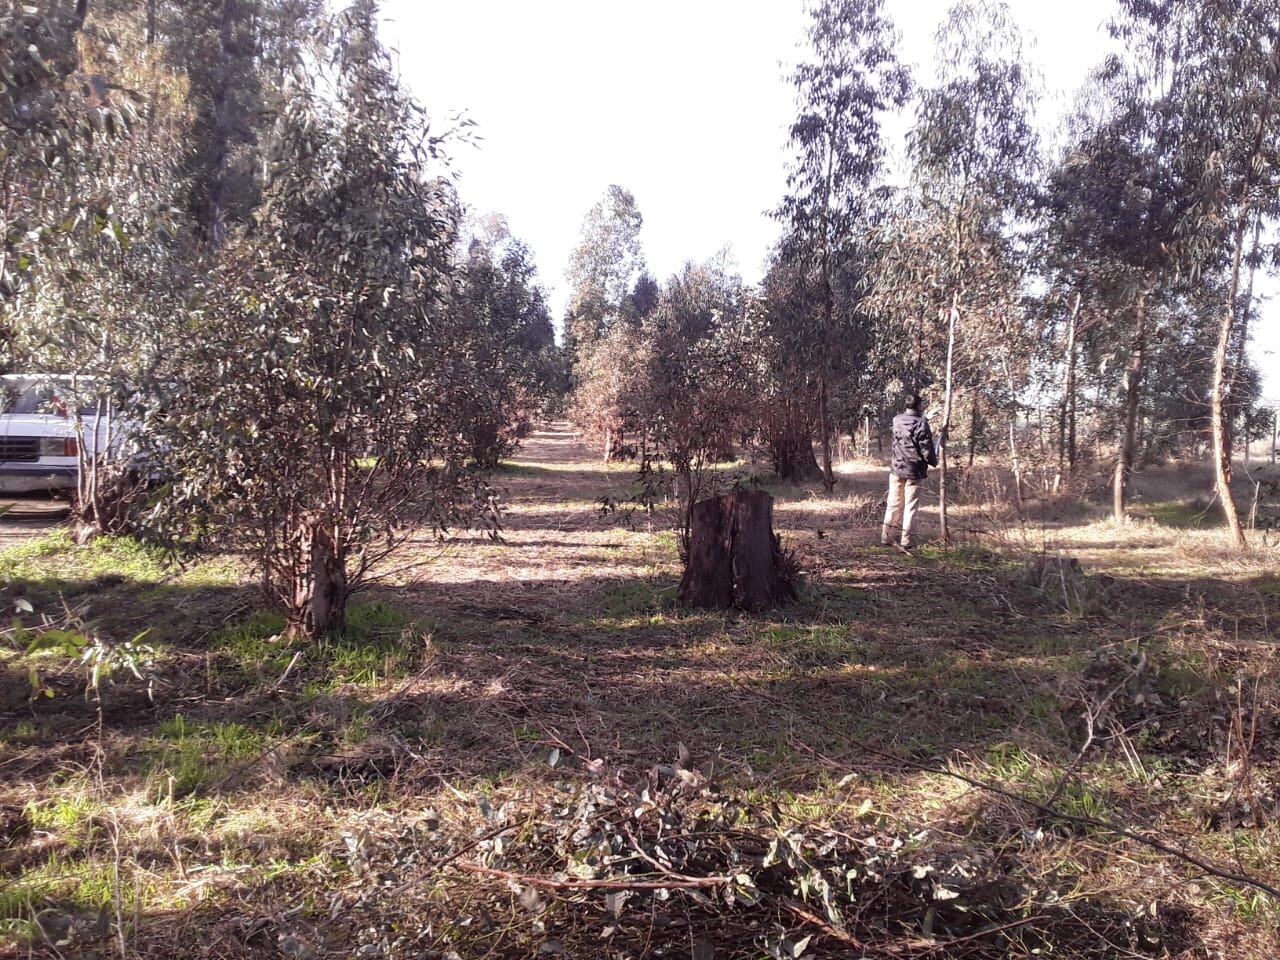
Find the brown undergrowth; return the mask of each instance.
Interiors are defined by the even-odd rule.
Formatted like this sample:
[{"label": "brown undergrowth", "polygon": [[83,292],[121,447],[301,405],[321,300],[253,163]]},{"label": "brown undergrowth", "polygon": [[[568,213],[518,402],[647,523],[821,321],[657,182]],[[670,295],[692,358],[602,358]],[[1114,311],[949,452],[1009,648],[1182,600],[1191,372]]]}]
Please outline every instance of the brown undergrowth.
[{"label": "brown undergrowth", "polygon": [[309,648],[278,639],[278,619],[259,613],[238,566],[215,559],[182,571],[120,542],[76,550],[54,536],[4,553],[10,601],[27,625],[62,598],[84,605],[87,627],[118,643],[151,627],[142,680],[126,672],[88,698],[81,665],[47,654],[38,663],[52,696],[29,699],[31,658],[15,633],[0,661],[0,943],[35,956],[405,957],[1271,957],[1280,913],[1269,895],[1107,830],[1109,823],[1275,886],[1280,849],[1275,553],[1228,554],[1213,527],[1187,528],[1171,505],[1118,527],[1068,503],[1019,520],[1002,502],[974,494],[960,509],[963,544],[905,557],[874,545],[883,468],[848,464],[835,499],[783,487],[775,518],[808,574],[802,602],[757,618],[678,610],[676,548],[664,515],[603,516],[598,499],[627,495],[629,468],[596,464],[563,426],[539,432],[496,480],[506,492],[505,540],[413,541],[387,565],[383,584],[356,610],[348,634]]}]

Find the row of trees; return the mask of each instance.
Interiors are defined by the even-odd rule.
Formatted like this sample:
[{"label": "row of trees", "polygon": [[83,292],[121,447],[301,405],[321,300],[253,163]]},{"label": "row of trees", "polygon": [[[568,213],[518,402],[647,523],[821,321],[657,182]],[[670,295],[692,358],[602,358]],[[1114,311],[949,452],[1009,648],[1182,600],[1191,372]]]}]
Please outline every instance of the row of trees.
[{"label": "row of trees", "polygon": [[483,473],[508,452],[560,378],[552,325],[528,250],[496,218],[469,218],[456,193],[445,151],[468,132],[465,121],[440,129],[402,88],[377,32],[376,0],[357,0],[336,14],[315,0],[212,0],[201,2],[90,0],[43,9],[7,0],[0,7],[0,240],[0,345],[6,370],[73,374],[105,447],[122,453],[85,462],[77,511],[89,531],[145,531],[181,548],[214,543],[255,558],[268,593],[289,615],[290,631],[312,635],[342,629],[347,598],[409,529],[496,522]]},{"label": "row of trees", "polygon": [[[705,297],[714,327],[685,326],[678,337],[657,318],[680,310],[689,275],[717,276],[714,267],[691,267],[658,290],[642,270],[637,239],[641,219],[631,196],[616,186],[590,214],[569,276],[574,292],[567,323],[579,421],[602,436],[609,456],[624,435],[659,445],[668,418],[709,421],[705,450],[724,453],[726,425],[765,449],[781,477],[834,485],[833,446],[841,435],[871,436],[906,389],[925,389],[941,404],[940,433],[967,433],[970,463],[978,447],[1005,452],[1016,474],[1023,474],[1025,419],[1050,420],[1054,484],[1070,483],[1083,459],[1111,458],[1113,510],[1124,517],[1131,473],[1145,460],[1209,450],[1215,465],[1217,495],[1236,541],[1245,542],[1230,487],[1235,435],[1274,416],[1258,407],[1258,375],[1246,357],[1255,272],[1278,262],[1273,226],[1280,194],[1280,12],[1269,0],[1119,0],[1109,28],[1121,50],[1094,69],[1054,141],[1037,135],[1038,80],[1024,58],[1023,39],[1003,4],[963,0],[937,31],[937,76],[914,79],[896,57],[897,35],[880,0],[818,0],[811,7],[810,56],[791,76],[797,95],[789,189],[775,212],[783,234],[760,288]],[[914,118],[896,165],[882,129],[886,116],[906,108]],[[725,393],[700,365],[713,355],[729,374]],[[944,443],[942,516],[945,539],[948,460]],[[729,395],[740,417],[722,416]]]}]

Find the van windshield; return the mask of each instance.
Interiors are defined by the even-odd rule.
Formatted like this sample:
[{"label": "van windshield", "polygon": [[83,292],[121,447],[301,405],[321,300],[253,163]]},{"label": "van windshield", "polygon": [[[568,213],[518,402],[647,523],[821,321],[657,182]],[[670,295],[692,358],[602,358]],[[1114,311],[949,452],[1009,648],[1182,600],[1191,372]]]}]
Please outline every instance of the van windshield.
[{"label": "van windshield", "polygon": [[[68,416],[72,398],[64,396],[67,390],[55,382],[11,380],[6,379],[3,383],[3,392],[0,398],[0,414]],[[95,404],[88,400],[79,412],[81,416],[91,415],[95,410]]]}]

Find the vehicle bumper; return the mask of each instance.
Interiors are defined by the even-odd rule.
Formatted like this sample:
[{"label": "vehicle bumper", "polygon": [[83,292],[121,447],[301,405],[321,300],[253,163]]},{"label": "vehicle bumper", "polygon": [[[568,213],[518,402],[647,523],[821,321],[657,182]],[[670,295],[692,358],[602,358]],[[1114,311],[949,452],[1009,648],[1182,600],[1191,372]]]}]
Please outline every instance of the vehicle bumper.
[{"label": "vehicle bumper", "polygon": [[57,465],[34,463],[0,463],[0,493],[21,493],[73,489],[77,486],[78,467],[74,465]]}]

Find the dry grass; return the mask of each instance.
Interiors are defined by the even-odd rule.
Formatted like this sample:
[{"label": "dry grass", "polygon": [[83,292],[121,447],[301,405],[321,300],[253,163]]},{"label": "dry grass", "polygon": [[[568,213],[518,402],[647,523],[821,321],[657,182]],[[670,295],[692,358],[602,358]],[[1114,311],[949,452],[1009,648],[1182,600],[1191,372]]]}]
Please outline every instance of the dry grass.
[{"label": "dry grass", "polygon": [[[179,576],[141,561],[113,579],[63,543],[6,555],[15,589],[42,600],[61,592],[82,598],[108,632],[154,623],[153,697],[128,677],[86,702],[73,663],[44,663],[58,696],[26,702],[27,659],[18,648],[0,658],[0,942],[35,956],[679,956],[764,957],[808,940],[805,956],[858,956],[844,935],[876,945],[865,956],[1272,957],[1280,912],[1269,898],[1102,830],[1058,823],[939,772],[948,767],[1076,814],[1115,820],[1276,884],[1280,834],[1275,549],[1234,556],[1216,528],[1184,523],[1197,493],[1159,470],[1137,478],[1138,519],[1117,527],[1092,506],[1033,501],[1020,521],[997,495],[1001,475],[969,475],[958,549],[923,548],[911,559],[875,546],[884,468],[846,463],[836,497],[780,488],[775,520],[810,576],[802,603],[759,618],[684,612],[674,602],[678,568],[667,516],[605,516],[598,498],[625,496],[632,480],[626,466],[601,466],[565,427],[537,434],[497,479],[508,503],[502,544],[463,534],[443,549],[425,538],[405,545],[350,636],[315,650],[281,647],[269,617],[249,618],[247,589],[235,565],[215,563]],[[725,890],[634,891],[622,907],[599,891],[529,893],[536,883],[581,876],[625,885],[654,872],[660,834],[683,837],[682,870],[717,871],[733,858],[760,883],[760,902],[725,901]],[[811,886],[758,862],[776,836],[797,836],[824,877],[877,849],[895,851],[833,928]],[[620,827],[616,811],[642,807],[616,864],[590,860],[582,839]],[[930,899],[928,876],[955,882],[968,870],[962,912]],[[1088,712],[1096,737],[1081,756]],[[883,754],[937,767],[929,774]]]}]

